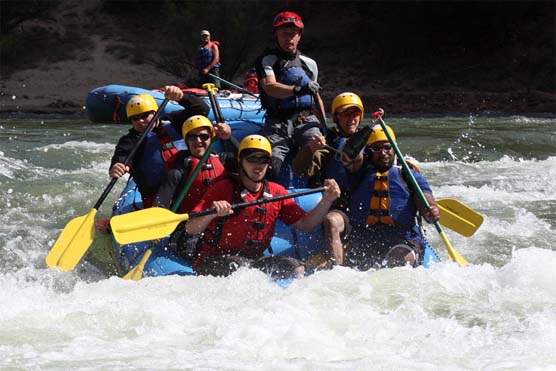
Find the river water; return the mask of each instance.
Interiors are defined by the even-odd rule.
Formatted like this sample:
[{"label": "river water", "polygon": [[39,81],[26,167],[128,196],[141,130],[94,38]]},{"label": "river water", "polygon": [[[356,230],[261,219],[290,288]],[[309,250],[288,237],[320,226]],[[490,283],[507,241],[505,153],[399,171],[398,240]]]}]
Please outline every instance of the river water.
[{"label": "river water", "polygon": [[[450,370],[556,370],[556,123],[554,116],[482,116],[391,117],[387,122],[395,128],[401,152],[417,158],[437,197],[456,198],[484,215],[484,224],[470,239],[446,230],[453,247],[472,264],[462,268],[447,261],[446,251],[434,228],[428,228],[427,236],[445,261],[427,269],[400,268],[361,273],[343,267],[302,278],[283,290],[256,270],[243,270],[228,278],[196,277],[160,277],[131,282],[109,275],[110,261],[100,243],[93,244],[84,262],[70,273],[48,269],[43,260],[68,220],[88,213],[108,183],[107,169],[116,140],[128,130],[125,126],[91,124],[81,116],[2,116],[0,131],[0,370],[146,370],[171,369],[220,370],[363,370],[377,369]],[[101,207],[97,219],[107,217],[124,184],[121,180]],[[97,231],[97,241],[107,238]]]}]

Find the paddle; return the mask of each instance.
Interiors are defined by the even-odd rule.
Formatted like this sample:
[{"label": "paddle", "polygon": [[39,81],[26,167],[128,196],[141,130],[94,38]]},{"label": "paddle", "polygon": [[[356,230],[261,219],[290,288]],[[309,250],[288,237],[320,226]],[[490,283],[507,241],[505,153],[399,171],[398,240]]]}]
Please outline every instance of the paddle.
[{"label": "paddle", "polygon": [[[237,85],[218,76],[211,73],[207,73],[207,75],[220,81],[240,91],[245,94],[247,94],[255,98],[259,99],[259,97],[251,92]],[[185,63],[197,69],[197,66],[194,64],[186,61]],[[203,88],[204,86],[206,84],[203,84]]]},{"label": "paddle", "polygon": [[[379,114],[378,119],[381,126],[390,143],[393,147],[398,158],[402,164],[404,170],[408,176],[412,187],[417,193],[419,198],[426,208],[430,208],[430,204],[424,195],[414,176],[409,167],[397,145],[387,128],[385,122]],[[455,249],[451,244],[446,234],[443,230],[439,222],[435,220],[434,225],[445,245],[447,249],[450,260],[458,262],[462,267],[468,263]]]},{"label": "paddle", "polygon": [[328,125],[323,107],[320,103],[320,96],[318,92],[314,93],[313,94],[313,98],[317,107],[317,114],[319,121],[320,121],[323,135],[326,136],[327,132]]},{"label": "paddle", "polygon": [[[216,210],[212,209],[190,214],[177,214],[169,210],[162,208],[155,207],[147,209],[141,210],[112,217],[110,222],[112,231],[117,242],[121,244],[126,244],[162,238],[168,235],[174,231],[178,224],[189,219],[209,215],[215,214]],[[303,196],[324,191],[326,187],[318,188],[295,192],[284,195],[260,199],[253,201],[240,203],[232,205],[233,210],[241,209],[246,207],[269,203],[291,198]]]},{"label": "paddle", "polygon": [[206,74],[220,81],[225,83],[230,86],[240,91],[245,94],[247,94],[258,99],[259,99],[259,97],[253,93],[241,87],[215,75],[211,73],[208,73]]},{"label": "paddle", "polygon": [[[217,141],[213,138],[210,144],[197,165],[187,180],[181,192],[174,202],[171,211],[173,212],[177,212],[182,202],[197,176],[200,171],[208,159],[211,153],[213,148]],[[149,248],[148,248],[138,264],[125,275],[123,277],[124,280],[132,280],[137,281],[141,279],[143,274],[144,268],[153,251],[154,244]],[[218,89],[212,84],[203,84],[203,88],[207,90],[212,109],[217,122],[224,122],[222,112],[218,102],[213,93]],[[115,237],[118,242],[118,239]]]},{"label": "paddle", "polygon": [[[45,260],[48,267],[57,267],[65,271],[72,270],[79,262],[93,242],[95,234],[95,217],[99,208],[102,204],[116,183],[119,178],[112,178],[100,197],[93,207],[91,211],[86,215],[75,218],[68,222],[59,236]],[[123,163],[127,166],[147,136],[148,133],[153,129],[169,100],[165,98],[147,127],[130,153]]]},{"label": "paddle", "polygon": [[440,223],[444,226],[466,237],[469,237],[473,235],[481,225],[483,221],[484,217],[468,206],[455,199],[440,199],[436,200],[441,212]]}]

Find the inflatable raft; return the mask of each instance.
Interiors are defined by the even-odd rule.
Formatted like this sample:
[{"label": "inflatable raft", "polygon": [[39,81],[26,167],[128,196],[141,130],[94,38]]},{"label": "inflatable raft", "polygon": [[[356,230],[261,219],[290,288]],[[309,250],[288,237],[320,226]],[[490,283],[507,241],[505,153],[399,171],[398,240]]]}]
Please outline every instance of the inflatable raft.
[{"label": "inflatable raft", "polygon": [[[323,253],[326,247],[321,226],[311,233],[299,231],[278,221],[276,227],[275,234],[271,242],[272,253],[276,255],[293,257],[305,261],[318,254]],[[169,237],[164,237],[154,247],[152,253],[143,270],[143,276],[188,275],[196,275],[191,266],[191,262],[177,255],[168,245]],[[121,272],[127,273],[137,265],[147,250],[153,247],[150,241],[121,245],[112,237],[112,248],[118,260]],[[142,199],[135,182],[131,179],[126,186],[119,199],[115,202],[112,216],[118,215],[143,209]],[[315,193],[294,198],[297,203],[304,209],[308,211],[315,207],[322,197],[321,193]],[[427,245],[425,252],[423,266],[428,267],[430,263],[440,261],[432,246]],[[290,192],[296,192],[303,189],[290,189]],[[269,250],[265,250],[265,254],[269,255]],[[313,273],[309,269],[307,273]]]},{"label": "inflatable raft", "polygon": [[[283,255],[305,260],[321,252],[324,245],[322,229],[319,228],[311,233],[301,232],[278,221],[274,236],[271,242],[272,251],[274,255]],[[189,261],[178,256],[168,246],[168,237],[161,240],[154,248],[151,256],[147,262],[143,271],[143,276],[161,276],[174,274],[181,275],[190,275],[195,274]],[[126,273],[138,264],[147,249],[152,247],[151,242],[143,242],[124,245],[119,245],[112,237],[112,247],[118,259],[121,271]],[[120,197],[114,205],[112,216],[135,211],[143,208],[142,199],[135,182],[131,179],[126,186]],[[321,193],[317,193],[294,198],[297,203],[307,211],[312,209],[321,199]],[[291,189],[292,193],[300,189]]]},{"label": "inflatable raft", "polygon": [[[86,110],[89,118],[92,122],[99,123],[104,123],[111,122],[118,123],[129,122],[125,110],[127,102],[132,96],[145,93],[152,95],[156,102],[160,105],[164,99],[164,95],[162,91],[142,89],[142,88],[119,85],[109,85],[96,88],[89,92],[86,99]],[[232,94],[225,96],[220,93],[216,94],[224,117],[228,123],[239,122],[237,121],[254,123],[259,125],[263,123],[265,111],[261,107],[260,100],[256,99],[251,96],[239,94]],[[166,106],[163,112],[167,114],[171,112],[183,109],[177,102],[170,101]],[[210,107],[208,96],[202,89],[182,89],[186,92],[192,92],[203,97],[208,106]],[[214,120],[214,115],[212,111],[209,114],[209,119]]]}]

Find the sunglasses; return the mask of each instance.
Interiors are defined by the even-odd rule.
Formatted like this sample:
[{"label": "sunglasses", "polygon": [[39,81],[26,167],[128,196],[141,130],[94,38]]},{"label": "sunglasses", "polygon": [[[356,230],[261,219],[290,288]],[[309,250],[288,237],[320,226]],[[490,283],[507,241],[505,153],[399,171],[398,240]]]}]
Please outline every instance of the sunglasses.
[{"label": "sunglasses", "polygon": [[269,164],[271,160],[271,157],[267,156],[248,156],[250,157],[246,157],[245,159],[248,163],[257,164]]},{"label": "sunglasses", "polygon": [[363,113],[361,111],[356,109],[351,110],[347,109],[349,110],[345,110],[339,113],[339,115],[344,116],[359,116]]},{"label": "sunglasses", "polygon": [[385,145],[381,146],[373,146],[369,147],[372,153],[378,153],[384,151],[388,152],[389,151],[393,148],[391,145]]},{"label": "sunglasses", "polygon": [[188,140],[195,141],[198,139],[199,139],[202,141],[206,141],[212,137],[208,134],[206,133],[202,133],[200,134],[191,134],[187,135],[186,139]]},{"label": "sunglasses", "polygon": [[136,121],[141,119],[146,120],[148,117],[152,112],[148,112],[138,115],[132,116],[129,118],[133,121]]}]

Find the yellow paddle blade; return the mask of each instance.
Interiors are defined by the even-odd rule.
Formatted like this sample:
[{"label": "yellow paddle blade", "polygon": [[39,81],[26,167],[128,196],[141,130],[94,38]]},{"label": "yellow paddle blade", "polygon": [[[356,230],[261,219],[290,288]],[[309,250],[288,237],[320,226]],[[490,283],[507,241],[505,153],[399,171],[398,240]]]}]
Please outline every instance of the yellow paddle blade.
[{"label": "yellow paddle blade", "polygon": [[436,200],[441,212],[440,223],[444,226],[464,236],[469,237],[475,233],[482,224],[484,219],[482,215],[478,213],[466,205],[454,199],[440,199]]},{"label": "yellow paddle blade", "polygon": [[143,256],[139,263],[122,278],[125,280],[129,280],[138,281],[142,279],[143,272],[145,265],[152,253],[152,249],[148,249]]},{"label": "yellow paddle blade", "polygon": [[189,214],[176,214],[165,208],[154,207],[112,217],[110,221],[111,228],[115,239],[119,244],[128,244],[162,238],[172,233],[180,222],[188,220]]},{"label": "yellow paddle blade", "polygon": [[79,262],[93,241],[95,234],[95,217],[98,210],[93,208],[87,215],[75,218],[68,222],[51,249],[45,260],[48,267],[57,267],[65,271],[72,270]]},{"label": "yellow paddle blade", "polygon": [[468,264],[467,260],[457,252],[448,239],[446,234],[442,231],[439,232],[441,238],[443,241],[447,249],[450,260],[453,261],[457,262],[460,266],[464,266]]}]

